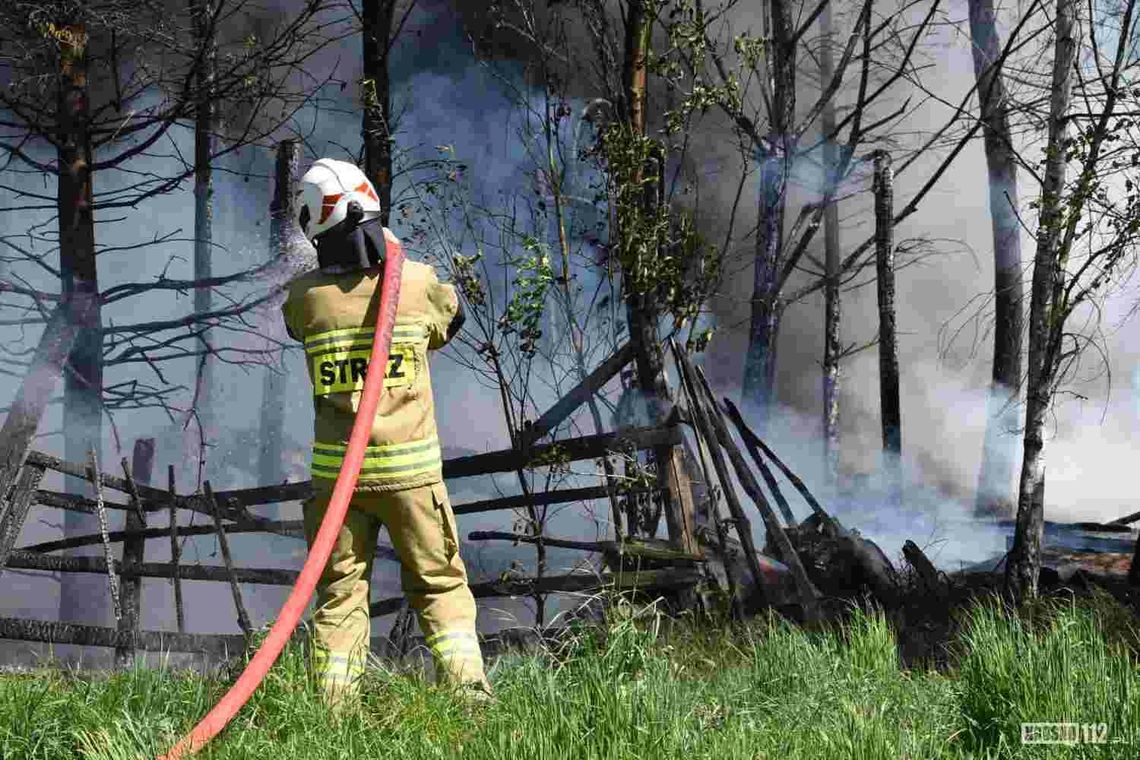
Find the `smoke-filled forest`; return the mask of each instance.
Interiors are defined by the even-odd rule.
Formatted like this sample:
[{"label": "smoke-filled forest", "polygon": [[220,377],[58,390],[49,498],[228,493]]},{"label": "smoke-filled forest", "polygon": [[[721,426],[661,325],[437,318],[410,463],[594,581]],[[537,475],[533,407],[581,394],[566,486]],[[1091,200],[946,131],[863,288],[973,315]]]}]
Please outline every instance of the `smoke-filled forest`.
[{"label": "smoke-filled forest", "polygon": [[[314,421],[304,345],[287,336],[281,309],[289,282],[319,264],[297,222],[299,177],[320,157],[355,163],[375,187],[384,221],[411,260],[430,264],[457,291],[467,322],[430,363],[445,482],[458,516],[461,553],[478,600],[480,633],[563,630],[567,623],[630,608],[582,603],[637,587],[660,615],[748,621],[774,614],[810,629],[862,605],[887,617],[856,618],[853,640],[897,640],[903,662],[944,662],[952,611],[985,595],[1033,609],[1064,593],[1114,597],[1136,619],[1140,508],[1130,476],[1140,450],[1140,338],[1135,254],[1140,236],[1140,67],[1135,0],[487,0],[1,0],[0,30],[0,665],[29,667],[49,656],[86,669],[150,661],[169,645],[187,665],[211,660],[273,623],[308,553],[299,521],[309,487]],[[405,656],[414,638],[393,546],[382,532],[371,584],[373,639]],[[907,744],[861,756],[981,756],[1002,731],[973,714],[964,755]],[[619,636],[607,644],[575,639],[574,658],[634,646]],[[736,720],[728,704],[700,717],[700,735]],[[1018,713],[1027,722],[1071,719],[1044,704]],[[973,642],[996,634],[976,612]],[[86,733],[84,756],[98,756],[99,736]],[[1119,677],[1137,684],[1134,658]]]}]

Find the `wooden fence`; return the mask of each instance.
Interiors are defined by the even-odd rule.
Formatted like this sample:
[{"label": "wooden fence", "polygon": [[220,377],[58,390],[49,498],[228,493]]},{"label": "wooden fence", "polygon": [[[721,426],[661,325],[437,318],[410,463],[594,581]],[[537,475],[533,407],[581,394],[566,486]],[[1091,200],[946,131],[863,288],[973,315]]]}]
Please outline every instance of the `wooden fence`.
[{"label": "wooden fence", "polygon": [[[137,649],[214,653],[236,650],[251,632],[238,584],[293,585],[299,573],[294,570],[235,566],[229,551],[227,536],[238,533],[270,533],[304,540],[301,520],[272,520],[255,516],[247,507],[306,499],[312,494],[310,481],[214,492],[207,481],[202,493],[183,495],[175,493],[171,466],[166,490],[151,486],[154,448],[151,439],[136,442],[132,464],[122,459],[122,476],[98,471],[96,460],[81,465],[25,448],[14,453],[11,437],[5,447],[8,481],[0,483],[5,498],[0,504],[0,573],[6,568],[55,572],[107,573],[117,621],[115,628],[0,617],[0,638],[51,643],[115,647],[120,661],[129,661]],[[680,445],[683,438],[675,417],[664,425],[567,439],[545,444],[535,443],[559,427],[584,401],[599,390],[632,359],[633,351],[627,343],[522,432],[516,448],[444,460],[443,475],[448,480],[611,456],[618,453]],[[472,584],[476,598],[590,591],[604,587],[666,590],[691,587],[701,578],[694,556],[645,543],[632,542],[621,546],[621,554],[678,560],[677,566],[622,573],[578,573]],[[242,635],[185,634],[181,588],[182,580],[226,582],[231,588]],[[31,507],[37,506],[101,515],[104,526],[107,509],[126,512],[126,528],[15,547],[16,542]],[[604,485],[525,494],[453,505],[458,516],[503,510],[661,493],[653,488],[619,489],[608,479]],[[143,577],[171,579],[174,589],[178,632],[140,630],[141,578]],[[216,533],[224,564],[213,566],[180,563],[178,538]],[[473,540],[516,540],[600,552],[611,550],[615,543],[570,541],[540,536],[495,533],[471,535]],[[38,486],[48,470],[90,481],[97,498],[42,489]],[[145,562],[145,541],[169,538],[171,562]],[[373,618],[400,610],[403,597],[375,601],[370,607]],[[95,545],[104,546],[104,556],[59,556],[53,552]],[[179,525],[179,517],[189,511],[211,517],[211,525]],[[146,527],[149,514],[166,513],[166,527]],[[691,499],[674,500],[674,506],[691,509]],[[121,559],[114,559],[111,544],[122,544]],[[113,498],[104,498],[104,490],[114,492]],[[692,525],[692,514],[680,521]],[[27,445],[30,434],[19,438]]]}]

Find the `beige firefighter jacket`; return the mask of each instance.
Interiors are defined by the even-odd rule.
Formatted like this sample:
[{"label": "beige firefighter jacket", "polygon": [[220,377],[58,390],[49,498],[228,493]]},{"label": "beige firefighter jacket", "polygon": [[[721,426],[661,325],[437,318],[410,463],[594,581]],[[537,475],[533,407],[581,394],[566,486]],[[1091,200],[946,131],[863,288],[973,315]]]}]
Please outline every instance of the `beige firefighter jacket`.
[{"label": "beige firefighter jacket", "polygon": [[[459,307],[455,287],[439,282],[432,266],[405,259],[399,299],[387,370],[356,492],[387,492],[436,483],[442,479],[442,465],[427,356],[427,351],[440,348],[448,341],[448,328]],[[310,272],[291,281],[282,311],[289,335],[304,343],[309,378],[313,388],[315,419],[311,470],[315,492],[331,492],[341,465],[362,393],[379,306],[380,267],[342,273]]]}]

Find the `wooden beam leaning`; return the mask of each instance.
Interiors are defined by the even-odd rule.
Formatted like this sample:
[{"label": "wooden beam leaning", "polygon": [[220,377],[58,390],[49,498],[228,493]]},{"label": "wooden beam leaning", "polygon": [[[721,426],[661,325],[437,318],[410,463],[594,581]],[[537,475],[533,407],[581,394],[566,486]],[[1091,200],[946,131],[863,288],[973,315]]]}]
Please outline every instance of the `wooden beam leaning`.
[{"label": "wooden beam leaning", "polygon": [[26,464],[22,469],[0,518],[0,575],[2,573],[10,554],[21,531],[38,485],[44,474],[44,468]]},{"label": "wooden beam leaning", "polygon": [[633,357],[633,347],[628,341],[586,377],[563,396],[532,424],[524,428],[520,437],[520,448],[525,449],[539,439],[550,433],[590,397],[607,384]]},{"label": "wooden beam leaning", "polygon": [[[7,497],[27,459],[39,423],[62,374],[64,365],[78,334],[78,326],[85,322],[84,315],[97,302],[94,294],[76,292],[66,296],[59,304],[47,322],[30,364],[0,431],[0,524],[4,524],[6,515],[11,508]],[[14,527],[17,534],[22,524]]]},{"label": "wooden beam leaning", "polygon": [[165,652],[173,651],[198,653],[216,656],[232,656],[242,652],[245,647],[244,636],[232,634],[191,634],[160,631],[139,631],[131,637],[113,628],[44,621],[0,617],[0,639],[18,640],[59,644],[111,647],[131,646],[148,651]]},{"label": "wooden beam leaning", "polygon": [[[760,565],[751,530],[751,525],[737,496],[709,415],[699,393],[694,368],[688,356],[671,340],[671,345],[681,371],[684,391],[688,394],[694,420],[700,426],[702,435],[705,439],[710,456],[735,525],[745,556],[745,562],[756,588],[763,589],[764,575]],[[728,550],[723,532],[719,527],[719,513],[715,512],[713,517],[718,523],[718,539],[726,568],[729,564]]]},{"label": "wooden beam leaning", "polygon": [[746,435],[745,431],[752,433],[741,416],[729,399],[723,399],[729,414],[730,418],[736,427],[745,445],[778,506],[783,517],[789,525],[795,525],[797,521],[785,497],[755,442],[758,439],[754,436]]},{"label": "wooden beam leaning", "polygon": [[237,615],[239,626],[248,638],[252,633],[252,626],[243,602],[239,586],[234,574],[233,562],[220,511],[209,481],[205,480],[204,485],[205,495],[213,508],[214,521],[220,548],[226,570],[229,575],[229,580]]},{"label": "wooden beam leaning", "polygon": [[532,447],[527,453],[509,449],[457,458],[443,461],[443,474],[445,478],[456,478],[510,471],[541,461],[544,457],[556,454],[569,461],[576,461],[602,456],[608,451],[621,449],[624,443],[639,449],[678,444],[681,440],[681,433],[675,425],[666,425],[661,427],[637,428],[619,432],[580,437]]},{"label": "wooden beam leaning", "polygon": [[818,620],[821,616],[817,591],[807,574],[801,561],[774,512],[768,503],[746,462],[731,437],[707,380],[699,367],[694,367],[699,386],[703,391],[707,402],[705,406],[720,444],[728,454],[741,485],[756,504],[770,537],[774,542],[781,556],[779,557],[790,570],[803,606],[805,617],[809,620]]},{"label": "wooden beam leaning", "polygon": [[833,523],[832,518],[822,507],[799,477],[768,447],[764,441],[747,426],[735,405],[727,397],[724,401],[729,413],[744,439],[753,443],[775,464],[788,479],[809,505],[813,511],[828,523]]}]

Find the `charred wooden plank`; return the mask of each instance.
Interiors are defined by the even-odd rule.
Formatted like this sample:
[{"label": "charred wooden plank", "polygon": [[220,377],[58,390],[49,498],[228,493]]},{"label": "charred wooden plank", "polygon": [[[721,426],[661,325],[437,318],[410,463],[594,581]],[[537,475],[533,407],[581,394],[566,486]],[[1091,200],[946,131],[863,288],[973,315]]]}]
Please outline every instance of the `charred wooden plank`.
[{"label": "charred wooden plank", "polygon": [[[45,553],[101,543],[101,537],[98,533],[69,538],[51,541],[20,547],[24,552]],[[148,528],[139,532],[121,531],[113,531],[108,534],[110,541],[116,543],[134,537],[144,540],[169,537],[172,531],[168,528]],[[301,540],[305,539],[303,521],[299,520],[275,521],[273,534]],[[217,531],[213,525],[178,526],[174,524],[174,541],[180,536],[192,536],[213,534]],[[266,532],[261,525],[231,525],[226,526],[227,534]],[[377,549],[377,557],[387,560],[398,561],[398,557],[390,547],[379,545]]]},{"label": "charred wooden plank", "polygon": [[200,653],[216,656],[231,656],[241,653],[246,645],[244,636],[231,634],[191,634],[160,631],[140,631],[132,636],[111,628],[56,622],[0,617],[0,639],[18,640],[59,644],[110,647],[131,646],[149,651],[170,651]]},{"label": "charred wooden plank", "polygon": [[[669,546],[656,545],[647,541],[635,539],[627,539],[623,541],[589,541],[553,538],[544,536],[540,538],[546,546],[573,549],[593,552],[608,553],[666,561],[687,562],[698,562],[703,560],[703,556],[687,554]],[[501,531],[473,531],[468,534],[468,541],[498,540],[527,543],[536,543],[540,537]]]},{"label": "charred wooden plank", "polygon": [[7,502],[2,516],[0,516],[0,573],[1,575],[20,533],[33,500],[35,490],[44,474],[44,469],[33,465],[25,465],[22,470]]},{"label": "charred wooden plank", "polygon": [[[608,489],[602,486],[555,490],[527,495],[508,496],[456,505],[453,510],[456,515],[470,514],[520,508],[532,505],[537,506],[599,499],[608,497]],[[657,489],[646,489],[632,488],[621,491],[624,493],[648,493]]]},{"label": "charred wooden plank", "polygon": [[[17,549],[12,551],[8,566],[14,569],[40,570],[54,572],[107,573],[107,563],[103,557],[91,556],[62,556],[37,554]],[[298,577],[298,571],[264,568],[234,568],[234,577],[238,582],[268,585],[292,585]],[[113,560],[113,571],[121,575],[142,577],[173,578],[174,563],[148,563],[126,564]],[[229,581],[229,574],[223,566],[184,565],[180,567],[181,577],[186,580],[213,581]]]},{"label": "charred wooden plank", "polygon": [[628,446],[639,449],[651,448],[663,445],[677,445],[681,440],[680,430],[672,424],[659,427],[637,428],[619,432],[585,436],[532,447],[526,454],[520,451],[508,449],[443,461],[443,474],[445,478],[454,478],[513,471],[525,466],[541,466],[541,462],[556,457],[562,461],[576,461],[603,456],[610,451],[616,451]]},{"label": "charred wooden plank", "polygon": [[[696,568],[676,568],[678,569],[655,570],[610,574],[576,573],[559,576],[547,576],[540,578],[524,578],[472,584],[470,588],[476,598],[508,596],[530,596],[536,593],[570,593],[595,591],[607,588],[626,591],[638,589],[647,591],[689,588],[702,580],[703,574]],[[370,617],[378,617],[397,612],[403,602],[403,597],[394,597],[373,603],[370,607]]]},{"label": "charred wooden plank", "polygon": [[585,378],[570,390],[532,424],[524,428],[520,440],[520,448],[525,449],[539,439],[550,433],[579,407],[608,382],[633,358],[633,346],[627,342]]}]

